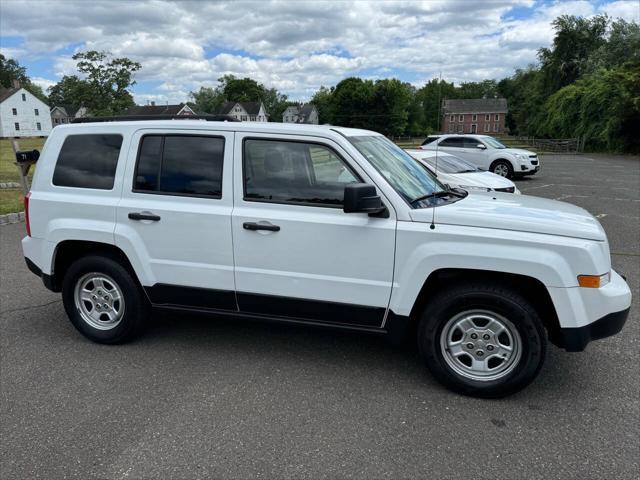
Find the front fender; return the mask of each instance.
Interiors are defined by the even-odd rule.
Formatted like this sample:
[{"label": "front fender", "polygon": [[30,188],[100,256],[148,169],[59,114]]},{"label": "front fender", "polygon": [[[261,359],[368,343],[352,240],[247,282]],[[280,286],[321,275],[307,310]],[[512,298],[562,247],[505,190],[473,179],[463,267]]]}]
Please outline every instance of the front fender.
[{"label": "front fender", "polygon": [[393,288],[390,305],[391,310],[398,315],[409,315],[427,278],[435,271],[443,269],[468,269],[524,275],[538,280],[549,289],[556,288],[577,287],[577,274],[599,271],[604,267],[596,261],[603,256],[595,254],[602,248],[596,244],[604,242],[592,242],[594,251],[584,250],[584,240],[540,234],[483,228],[436,224],[436,229],[430,230],[429,224],[416,222],[399,222]]}]

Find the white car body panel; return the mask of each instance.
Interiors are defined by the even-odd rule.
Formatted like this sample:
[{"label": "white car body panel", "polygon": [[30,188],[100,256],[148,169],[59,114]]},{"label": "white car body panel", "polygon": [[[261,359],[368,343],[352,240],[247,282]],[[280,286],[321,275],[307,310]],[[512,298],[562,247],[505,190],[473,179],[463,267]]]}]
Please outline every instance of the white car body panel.
[{"label": "white car body panel", "polygon": [[[609,249],[605,234],[598,221],[582,209],[566,203],[520,195],[471,192],[467,198],[435,208],[412,209],[347,139],[351,136],[376,134],[366,131],[312,125],[204,122],[196,120],[167,121],[98,123],[55,127],[43,151],[33,181],[29,211],[31,234],[23,240],[24,255],[44,273],[52,275],[56,249],[63,240],[85,240],[117,246],[125,253],[143,286],[165,283],[212,289],[222,289],[378,307],[398,315],[409,315],[425,280],[436,270],[456,268],[510,273],[535,278],[547,288],[563,328],[585,325],[607,314],[628,308],[632,299],[628,286],[614,271],[610,284],[597,290],[577,287],[577,275],[601,275],[611,270]],[[365,181],[375,185],[389,211],[389,218],[370,217],[365,214],[346,214],[339,209],[245,202],[242,187],[242,139],[246,136],[305,138],[333,146]],[[220,200],[132,193],[131,189],[139,135],[150,129],[161,132],[185,131],[226,137],[223,176],[223,194]],[[50,182],[60,146],[68,134],[116,132],[124,137],[113,190],[101,190],[58,187]],[[282,227],[277,234],[242,230],[243,221],[269,221]],[[149,210],[167,220],[156,224],[129,221],[128,212]]]},{"label": "white car body panel", "polygon": [[[345,215],[341,209],[311,206],[291,205],[243,200],[243,171],[236,167],[234,182],[235,206],[231,220],[235,253],[236,287],[239,292],[274,295],[387,308],[389,301],[393,271],[396,218],[392,213],[388,219],[372,218],[365,214]],[[346,158],[346,153],[337,142],[298,135],[294,136],[278,134],[269,135],[237,133],[235,158],[242,158],[242,145],[245,137],[317,142],[327,146]],[[267,222],[281,227],[280,232],[250,231],[243,228],[243,222]],[[370,182],[365,172],[356,167],[357,173]]]},{"label": "white car body panel", "polygon": [[[231,290],[234,282],[232,241],[229,227],[229,217],[233,208],[232,187],[232,171],[233,151],[229,148],[225,149],[223,168],[222,199],[202,198],[152,193],[132,192],[132,186],[139,141],[143,135],[160,134],[162,129],[138,129],[132,134],[133,144],[129,151],[126,171],[122,196],[117,208],[117,216],[114,234],[116,246],[122,249],[129,258],[135,258],[144,273],[141,277],[142,285],[165,284],[176,284],[190,287]],[[160,222],[130,220],[127,216],[131,212],[152,212],[163,218]],[[215,136],[223,136],[227,145],[233,145],[234,132],[215,132]],[[171,132],[189,135],[206,132],[191,129],[175,129]]]}]

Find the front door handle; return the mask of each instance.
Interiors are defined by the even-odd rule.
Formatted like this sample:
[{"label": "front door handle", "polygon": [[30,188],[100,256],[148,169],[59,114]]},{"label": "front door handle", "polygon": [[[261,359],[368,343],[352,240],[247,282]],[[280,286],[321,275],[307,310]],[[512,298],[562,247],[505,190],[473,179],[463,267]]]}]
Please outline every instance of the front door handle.
[{"label": "front door handle", "polygon": [[128,214],[128,218],[132,220],[140,221],[141,220],[160,221],[161,217],[157,215],[151,213],[139,212],[131,212]]},{"label": "front door handle", "polygon": [[253,230],[251,231],[263,230],[276,232],[280,230],[280,226],[269,224],[265,224],[254,222],[244,222],[242,227],[246,230]]}]

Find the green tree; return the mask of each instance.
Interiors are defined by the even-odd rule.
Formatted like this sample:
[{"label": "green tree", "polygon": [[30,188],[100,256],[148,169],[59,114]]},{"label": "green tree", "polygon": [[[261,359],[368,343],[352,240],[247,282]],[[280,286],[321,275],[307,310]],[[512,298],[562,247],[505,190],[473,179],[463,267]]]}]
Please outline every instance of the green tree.
[{"label": "green tree", "polygon": [[90,102],[93,92],[90,84],[75,75],[65,76],[57,83],[49,88],[49,99],[52,106],[61,105],[69,105],[76,108],[86,105]]},{"label": "green tree", "polygon": [[26,73],[26,68],[22,66],[15,60],[10,58],[8,60],[4,55],[0,54],[0,85],[6,88],[11,88],[14,81],[18,81],[21,86],[44,102],[49,102],[41,87],[33,83]]},{"label": "green tree", "polygon": [[319,116],[319,124],[331,124],[335,123],[334,112],[333,95],[334,87],[329,88],[327,87],[321,86],[319,90],[312,96],[311,102],[315,105],[318,110]]},{"label": "green tree", "polygon": [[595,149],[640,151],[640,139],[637,133],[640,129],[640,64],[630,62],[624,66],[609,70],[603,69],[581,78],[572,84],[564,87],[551,96],[544,105],[544,113],[537,127],[537,134],[543,136],[584,137],[588,148]]},{"label": "green tree", "polygon": [[190,103],[190,107],[199,113],[204,113],[213,114],[219,112],[225,101],[224,95],[219,87],[215,88],[207,87],[202,87],[196,92],[190,92],[189,96],[193,100]]},{"label": "green tree", "polygon": [[250,78],[238,79],[231,75],[227,75],[219,79],[223,94],[227,101],[238,102],[257,101],[261,101],[263,97],[265,89],[263,85]]},{"label": "green tree", "polygon": [[438,132],[441,126],[441,103],[444,99],[451,98],[457,98],[455,85],[444,80],[433,79],[428,82],[416,92],[416,100],[419,104],[423,112],[423,133]]},{"label": "green tree", "polygon": [[362,128],[373,128],[374,124],[374,117],[376,108],[374,102],[374,83],[370,80],[365,80],[355,77],[350,77],[343,80],[337,84],[333,93],[334,117],[334,122],[338,125],[347,127]]},{"label": "green tree", "polygon": [[408,123],[409,111],[409,106],[413,98],[414,90],[410,84],[404,83],[397,79],[384,79],[375,81],[372,102],[373,107],[372,111],[373,115],[369,123],[374,130],[389,136],[398,136],[405,135]]},{"label": "green tree", "polygon": [[141,64],[125,57],[113,58],[108,52],[88,51],[75,54],[72,58],[77,61],[77,68],[84,78],[76,76],[64,76],[59,83],[49,88],[56,100],[76,106],[86,106],[92,115],[105,116],[118,114],[135,104],[132,96],[128,89],[135,84],[134,77],[135,72],[141,68]]},{"label": "green tree", "polygon": [[541,48],[538,52],[538,56],[541,63],[541,71],[544,79],[543,84],[544,93],[548,95],[552,94],[562,87],[574,82],[587,70],[589,63],[588,59],[591,53],[597,50],[606,43],[605,35],[610,19],[605,15],[598,15],[590,18],[586,18],[569,15],[564,15],[555,19],[552,23],[556,33],[551,48]]},{"label": "green tree", "polygon": [[498,95],[497,81],[493,80],[484,80],[479,82],[462,82],[455,90],[455,98],[465,99],[482,98],[492,98]]},{"label": "green tree", "polygon": [[267,89],[263,87],[263,92],[260,98],[264,105],[266,110],[269,115],[269,121],[276,122],[282,122],[282,116],[286,108],[292,103],[288,101],[288,96],[280,93],[274,88]]}]

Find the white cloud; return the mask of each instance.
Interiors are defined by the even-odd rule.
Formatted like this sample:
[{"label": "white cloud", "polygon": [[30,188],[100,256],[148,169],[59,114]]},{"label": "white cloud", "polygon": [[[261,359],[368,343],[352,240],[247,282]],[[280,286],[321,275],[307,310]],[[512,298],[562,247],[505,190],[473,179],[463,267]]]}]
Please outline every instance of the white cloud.
[{"label": "white cloud", "polygon": [[[217,78],[225,74],[248,76],[297,98],[307,97],[321,85],[333,85],[349,74],[375,78],[405,74],[410,80],[434,78],[440,70],[446,79],[458,82],[502,77],[536,60],[537,49],[549,44],[553,36],[550,21],[562,13],[588,16],[602,12],[632,20],[639,17],[638,0],[618,0],[602,5],[586,0],[574,0],[545,3],[528,0],[491,0],[473,3],[468,0],[315,2],[278,0],[219,2],[149,0],[136,2],[92,1],[90,9],[84,1],[43,1],[4,2],[0,25],[1,35],[24,37],[22,46],[2,49],[19,58],[53,56],[53,70],[57,76],[75,72],[75,62],[70,58],[74,51],[85,49],[109,50],[116,56],[127,56],[142,63],[143,69],[137,73],[136,99],[160,101],[185,100],[188,92],[204,85],[214,85]],[[515,20],[508,15],[513,7],[530,8],[531,16]],[[148,91],[142,86],[149,81],[160,86]]]},{"label": "white cloud", "polygon": [[39,86],[46,92],[47,89],[55,84],[56,82],[52,80],[40,77],[31,77],[31,81],[35,84]]}]

